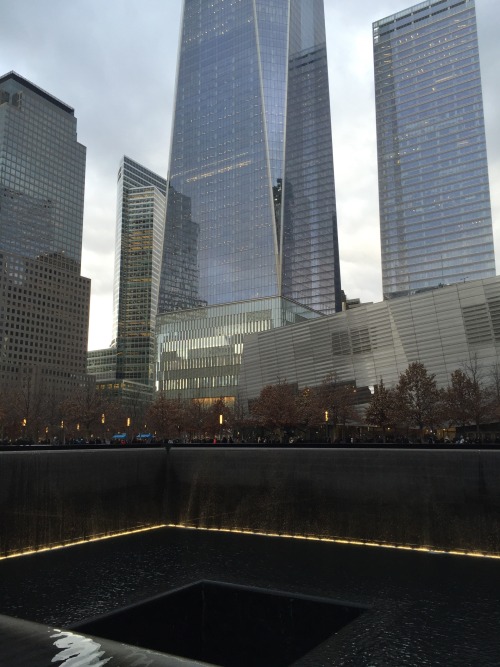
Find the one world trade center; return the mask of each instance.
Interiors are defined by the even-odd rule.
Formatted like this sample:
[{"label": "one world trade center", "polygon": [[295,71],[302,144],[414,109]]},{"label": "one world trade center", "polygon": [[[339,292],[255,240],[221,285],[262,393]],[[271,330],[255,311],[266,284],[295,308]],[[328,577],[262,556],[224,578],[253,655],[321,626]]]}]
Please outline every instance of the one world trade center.
[{"label": "one world trade center", "polygon": [[340,309],[340,282],[323,0],[185,0],[183,13],[169,179],[169,187],[160,298],[160,312],[274,296],[285,297],[327,314]]},{"label": "one world trade center", "polygon": [[185,0],[182,19],[159,300],[158,340],[158,389],[173,397],[229,397],[235,395],[244,336],[341,310],[341,297],[324,12],[323,0]]}]

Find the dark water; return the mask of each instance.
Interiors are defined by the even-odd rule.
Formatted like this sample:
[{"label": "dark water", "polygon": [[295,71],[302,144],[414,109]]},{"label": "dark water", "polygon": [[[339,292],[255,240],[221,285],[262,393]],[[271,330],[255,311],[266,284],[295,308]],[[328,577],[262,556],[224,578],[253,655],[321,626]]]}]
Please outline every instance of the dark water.
[{"label": "dark water", "polygon": [[338,665],[351,666],[500,665],[500,561],[414,552],[407,552],[289,539],[169,528],[0,562],[0,612],[67,629],[84,621],[170,590],[203,580],[258,587],[264,589],[325,598],[367,607],[368,611],[294,664],[307,666]]}]

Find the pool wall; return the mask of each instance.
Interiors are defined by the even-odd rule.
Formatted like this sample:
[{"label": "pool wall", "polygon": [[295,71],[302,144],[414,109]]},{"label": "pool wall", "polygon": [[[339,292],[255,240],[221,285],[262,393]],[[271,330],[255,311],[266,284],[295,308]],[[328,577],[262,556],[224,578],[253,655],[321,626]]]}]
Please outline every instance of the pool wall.
[{"label": "pool wall", "polygon": [[164,449],[126,450],[30,451],[0,452],[0,556],[103,536],[165,523],[166,509],[166,453]]},{"label": "pool wall", "polygon": [[475,450],[463,451],[437,450],[360,449],[198,448],[183,447],[170,449],[1,452],[0,459],[0,555],[164,524],[348,540],[453,551],[500,554],[500,451]]}]

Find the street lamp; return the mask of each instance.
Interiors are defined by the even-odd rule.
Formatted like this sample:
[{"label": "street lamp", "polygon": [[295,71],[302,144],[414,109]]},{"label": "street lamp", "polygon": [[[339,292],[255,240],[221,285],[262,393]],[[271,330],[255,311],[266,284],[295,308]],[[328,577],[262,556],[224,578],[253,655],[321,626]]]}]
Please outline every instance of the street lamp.
[{"label": "street lamp", "polygon": [[325,410],[324,417],[325,415],[326,434],[326,438],[327,444],[329,441],[329,414],[328,410]]},{"label": "street lamp", "polygon": [[222,436],[223,420],[223,413],[219,414],[219,421],[220,429],[219,438],[219,442],[223,441],[222,440]]}]

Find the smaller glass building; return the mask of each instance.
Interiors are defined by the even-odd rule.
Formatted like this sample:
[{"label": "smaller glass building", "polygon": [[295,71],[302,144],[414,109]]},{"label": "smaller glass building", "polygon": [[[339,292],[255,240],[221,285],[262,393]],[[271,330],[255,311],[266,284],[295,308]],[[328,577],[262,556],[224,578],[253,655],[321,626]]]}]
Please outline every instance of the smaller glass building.
[{"label": "smaller glass building", "polygon": [[210,306],[190,310],[170,312],[158,315],[157,322],[157,389],[168,398],[200,399],[225,398],[230,402],[237,394],[239,372],[243,351],[243,342],[245,335],[264,331],[321,317],[319,313],[290,300],[275,297]]},{"label": "smaller glass building", "polygon": [[118,173],[118,191],[114,289],[113,345],[116,349],[116,378],[129,380],[154,387],[155,348],[155,330],[165,219],[165,200],[167,185],[166,180],[125,156],[121,162]]}]

